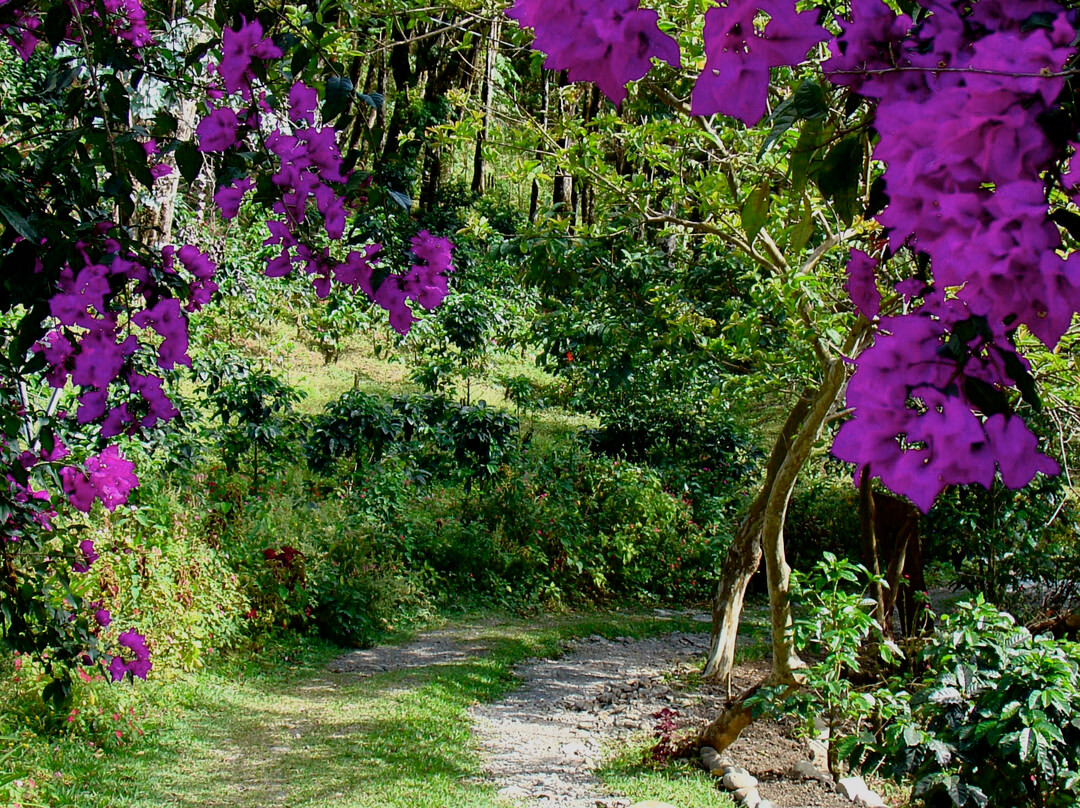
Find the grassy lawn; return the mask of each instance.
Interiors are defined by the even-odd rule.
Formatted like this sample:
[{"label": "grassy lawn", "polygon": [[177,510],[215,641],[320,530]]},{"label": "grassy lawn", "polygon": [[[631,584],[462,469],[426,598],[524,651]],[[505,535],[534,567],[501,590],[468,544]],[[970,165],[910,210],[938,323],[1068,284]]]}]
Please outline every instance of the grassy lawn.
[{"label": "grassy lawn", "polygon": [[[507,805],[483,779],[466,712],[472,703],[496,700],[515,686],[512,666],[529,657],[558,655],[561,641],[589,634],[643,636],[689,627],[682,618],[666,620],[620,613],[547,618],[542,623],[510,617],[471,623],[474,638],[487,652],[461,662],[362,677],[328,672],[325,665],[343,651],[315,640],[301,646],[271,645],[246,651],[197,674],[140,684],[137,698],[146,736],[110,749],[89,746],[85,737],[48,736],[25,728],[33,714],[19,711],[6,692],[0,710],[0,747],[0,769],[24,783],[21,793],[0,774],[0,800],[22,801],[23,806],[45,805],[84,808],[263,806],[366,808],[381,806],[462,808]],[[640,766],[640,750],[623,750],[602,773],[611,786],[635,798],[665,799],[685,808],[730,805],[707,776],[687,768],[656,772]]]}]

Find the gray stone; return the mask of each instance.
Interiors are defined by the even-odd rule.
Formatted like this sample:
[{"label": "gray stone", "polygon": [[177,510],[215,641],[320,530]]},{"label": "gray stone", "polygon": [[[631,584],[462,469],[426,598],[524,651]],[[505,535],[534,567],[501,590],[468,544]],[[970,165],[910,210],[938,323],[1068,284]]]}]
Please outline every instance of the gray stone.
[{"label": "gray stone", "polygon": [[886,804],[880,795],[871,790],[867,789],[866,792],[858,796],[856,801],[858,805],[863,806],[863,808],[886,808]]},{"label": "gray stone", "polygon": [[703,746],[700,750],[700,755],[702,763],[709,772],[713,771],[721,766],[719,753],[714,748],[707,746]]},{"label": "gray stone", "polygon": [[498,796],[507,799],[519,800],[528,798],[529,793],[523,789],[517,786],[509,786],[498,790]]},{"label": "gray stone", "polygon": [[758,804],[757,808],[775,808],[774,804],[770,801],[766,799],[762,799]]},{"label": "gray stone", "polygon": [[760,794],[756,788],[741,788],[731,792],[732,798],[739,802],[745,808],[756,808],[761,801]]},{"label": "gray stone", "polygon": [[837,792],[843,796],[854,802],[867,794],[869,790],[862,778],[854,776],[842,778],[838,781],[836,788]]},{"label": "gray stone", "polygon": [[819,770],[811,761],[798,761],[792,768],[793,773],[806,779],[813,779],[824,783],[831,782],[833,779],[831,774],[826,771]]},{"label": "gray stone", "polygon": [[828,749],[825,743],[813,739],[808,741],[808,746],[814,766],[821,770],[827,770],[828,766]]},{"label": "gray stone", "polygon": [[736,772],[732,772],[724,775],[723,780],[724,787],[732,791],[744,789],[752,789],[756,787],[759,782],[752,775]]}]

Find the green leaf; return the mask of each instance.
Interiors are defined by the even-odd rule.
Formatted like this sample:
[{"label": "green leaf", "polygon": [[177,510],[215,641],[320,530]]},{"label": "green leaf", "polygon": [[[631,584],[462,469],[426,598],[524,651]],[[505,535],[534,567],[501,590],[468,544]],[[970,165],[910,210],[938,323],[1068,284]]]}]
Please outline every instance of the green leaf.
[{"label": "green leaf", "polygon": [[743,204],[741,214],[742,226],[749,242],[752,243],[767,219],[771,203],[771,188],[767,181],[757,186],[749,195]]},{"label": "green leaf", "polygon": [[1036,743],[1036,738],[1034,729],[1027,727],[1020,732],[1018,739],[1021,760],[1025,761],[1029,760]]},{"label": "green leaf", "polygon": [[963,702],[963,698],[960,692],[955,688],[950,686],[946,686],[932,692],[929,696],[929,701],[939,704],[958,704]]},{"label": "green leaf", "polygon": [[795,193],[801,193],[805,187],[809,176],[809,169],[811,162],[821,143],[824,129],[820,120],[811,120],[804,125],[799,138],[789,158],[789,172]]},{"label": "green leaf", "polygon": [[186,182],[193,183],[197,178],[203,164],[203,156],[193,141],[181,141],[175,151],[177,165],[180,173]]},{"label": "green leaf", "polygon": [[765,122],[772,121],[772,126],[758,153],[759,161],[766,151],[779,140],[782,135],[792,127],[799,117],[794,107],[793,98],[788,98],[779,104]]},{"label": "green leaf", "polygon": [[809,198],[803,197],[804,210],[799,222],[792,228],[788,243],[788,255],[793,258],[799,255],[806,246],[814,231],[814,225]]},{"label": "green leaf", "polygon": [[329,122],[346,112],[350,106],[354,87],[350,78],[346,76],[333,75],[327,78],[325,88],[325,96],[322,111],[323,121]]},{"label": "green leaf", "polygon": [[6,221],[7,225],[13,229],[20,235],[29,240],[36,241],[38,237],[37,232],[31,224],[20,214],[7,205],[0,204],[0,216]]},{"label": "green leaf", "polygon": [[799,118],[806,120],[815,120],[823,118],[828,114],[829,106],[829,99],[825,90],[816,82],[806,78],[801,83],[791,98],[793,107]]},{"label": "green leaf", "polygon": [[845,225],[850,226],[854,219],[858,197],[858,190],[863,167],[863,148],[861,135],[849,135],[834,146],[825,157],[817,176],[818,187],[824,197],[832,201],[838,215]]},{"label": "green leaf", "polygon": [[358,95],[358,99],[376,110],[382,109],[385,103],[385,99],[383,95],[379,93],[364,93]]},{"label": "green leaf", "polygon": [[904,727],[903,734],[904,743],[909,747],[914,747],[922,744],[923,734],[917,727],[910,725]]},{"label": "green leaf", "polygon": [[411,198],[404,192],[388,189],[387,192],[390,197],[405,210],[407,211],[411,210],[412,204]]},{"label": "green leaf", "polygon": [[1042,411],[1041,399],[1038,392],[1035,381],[1022,361],[1014,352],[998,348],[997,352],[1003,360],[1006,374],[1016,385],[1021,394],[1022,400],[1030,406],[1037,413]]}]

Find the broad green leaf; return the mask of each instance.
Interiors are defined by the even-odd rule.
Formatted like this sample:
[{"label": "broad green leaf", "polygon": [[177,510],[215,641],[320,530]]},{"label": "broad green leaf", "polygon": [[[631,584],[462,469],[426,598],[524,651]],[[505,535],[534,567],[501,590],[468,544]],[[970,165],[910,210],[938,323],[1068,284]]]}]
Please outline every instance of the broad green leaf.
[{"label": "broad green leaf", "polygon": [[752,243],[767,219],[771,203],[771,188],[767,181],[758,185],[747,198],[742,207],[741,216],[742,226],[749,242]]}]

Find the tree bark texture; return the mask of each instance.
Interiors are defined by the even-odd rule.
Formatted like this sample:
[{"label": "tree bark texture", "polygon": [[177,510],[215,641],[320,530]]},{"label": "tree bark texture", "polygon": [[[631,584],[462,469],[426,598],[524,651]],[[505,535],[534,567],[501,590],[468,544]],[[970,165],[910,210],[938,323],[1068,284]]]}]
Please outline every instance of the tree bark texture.
[{"label": "tree bark texture", "polygon": [[805,391],[793,407],[775,440],[766,467],[765,477],[759,492],[752,503],[726,553],[722,575],[713,601],[711,642],[703,677],[711,681],[728,681],[733,666],[736,638],[746,589],[762,558],[761,533],[765,508],[777,474],[801,424],[810,408],[810,391]]}]

